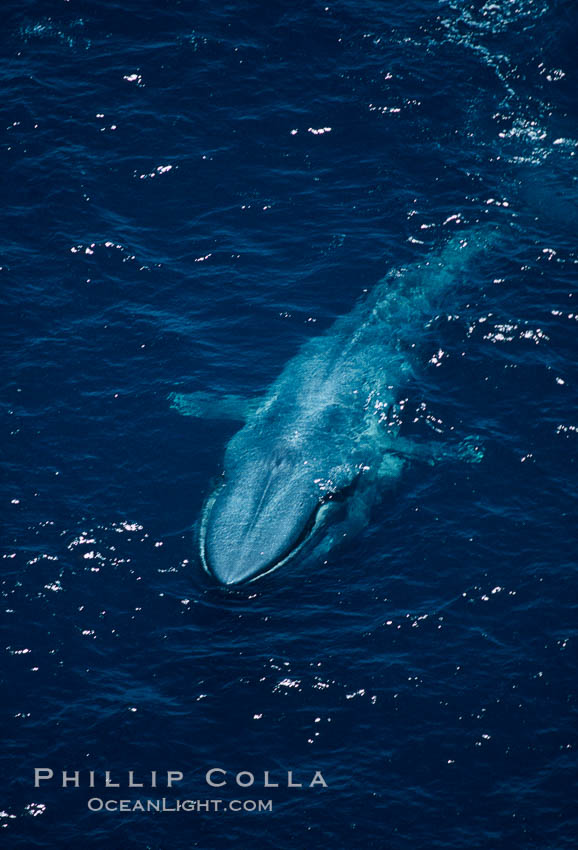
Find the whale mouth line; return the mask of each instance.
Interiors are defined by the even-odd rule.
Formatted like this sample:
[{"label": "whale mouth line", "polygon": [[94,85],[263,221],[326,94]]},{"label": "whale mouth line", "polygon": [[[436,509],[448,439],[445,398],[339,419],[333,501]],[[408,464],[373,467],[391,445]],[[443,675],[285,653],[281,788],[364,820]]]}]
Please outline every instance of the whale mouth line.
[{"label": "whale mouth line", "polygon": [[206,549],[206,534],[209,517],[213,506],[224,483],[215,490],[206,502],[203,512],[199,537],[200,541],[200,551],[202,566],[208,574],[226,586],[247,584],[257,580],[269,574],[285,564],[298,554],[317,531],[320,526],[327,511],[335,497],[320,500],[316,505],[297,536],[275,561],[265,566],[254,574],[233,582],[221,582],[210,565]]}]

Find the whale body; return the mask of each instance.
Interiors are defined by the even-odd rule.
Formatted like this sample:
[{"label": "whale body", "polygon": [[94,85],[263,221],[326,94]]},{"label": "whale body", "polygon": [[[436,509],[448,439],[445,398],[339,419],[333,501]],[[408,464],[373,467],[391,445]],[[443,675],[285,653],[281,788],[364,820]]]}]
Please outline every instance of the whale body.
[{"label": "whale body", "polygon": [[205,392],[170,395],[171,405],[186,415],[238,419],[244,423],[226,446],[222,477],[206,502],[201,516],[199,539],[202,566],[223,585],[234,585],[255,579],[314,550],[322,556],[347,534],[366,523],[377,496],[395,483],[408,459],[435,460],[448,454],[476,461],[483,455],[474,438],[450,449],[413,444],[400,436],[396,404],[416,360],[416,337],[441,306],[448,291],[456,286],[474,256],[489,246],[491,235],[481,230],[452,240],[423,263],[391,273],[346,315],[339,317],[325,333],[306,342],[287,364],[263,398],[248,400],[230,396],[218,399]]}]

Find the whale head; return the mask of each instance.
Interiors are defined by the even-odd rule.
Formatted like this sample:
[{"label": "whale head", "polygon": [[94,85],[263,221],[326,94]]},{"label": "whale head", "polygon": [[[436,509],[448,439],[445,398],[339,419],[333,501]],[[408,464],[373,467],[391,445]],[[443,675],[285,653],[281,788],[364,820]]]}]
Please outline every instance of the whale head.
[{"label": "whale head", "polygon": [[355,478],[355,472],[349,467],[332,468],[333,476],[328,486],[324,486],[328,479],[320,474],[319,456],[287,442],[277,441],[269,451],[263,449],[269,442],[262,439],[247,441],[241,431],[240,446],[235,437],[228,447],[222,481],[206,502],[202,522],[200,540],[201,556],[205,569],[224,585],[233,585],[252,580],[275,569],[290,560],[312,540],[329,515],[337,506]]},{"label": "whale head", "polygon": [[201,536],[201,554],[205,568],[223,585],[232,585],[249,580],[274,569],[294,555],[310,537],[322,513],[323,502],[305,463],[301,469],[287,454],[276,453],[256,461],[244,464],[231,475],[226,470],[221,484],[210,497],[205,507]]}]

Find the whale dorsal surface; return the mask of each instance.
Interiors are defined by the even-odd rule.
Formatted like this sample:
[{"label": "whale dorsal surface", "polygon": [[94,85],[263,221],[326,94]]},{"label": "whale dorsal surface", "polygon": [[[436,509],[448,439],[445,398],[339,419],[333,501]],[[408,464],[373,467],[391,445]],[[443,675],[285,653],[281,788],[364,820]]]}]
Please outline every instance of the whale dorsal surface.
[{"label": "whale dorsal surface", "polygon": [[434,462],[448,456],[477,462],[484,455],[476,437],[454,446],[417,444],[399,435],[397,421],[390,418],[404,385],[417,366],[420,334],[429,320],[436,315],[450,292],[458,290],[472,259],[491,247],[495,234],[486,228],[455,238],[421,264],[392,272],[347,314],[337,319],[327,332],[306,342],[262,397],[246,399],[235,395],[216,395],[206,391],[170,394],[171,406],[182,414],[208,419],[229,419],[241,425],[226,447],[222,479],[205,504],[200,529],[200,553],[204,567],[223,584],[235,584],[256,578],[316,549],[325,553],[342,535],[366,522],[376,495],[398,479],[407,460]]}]

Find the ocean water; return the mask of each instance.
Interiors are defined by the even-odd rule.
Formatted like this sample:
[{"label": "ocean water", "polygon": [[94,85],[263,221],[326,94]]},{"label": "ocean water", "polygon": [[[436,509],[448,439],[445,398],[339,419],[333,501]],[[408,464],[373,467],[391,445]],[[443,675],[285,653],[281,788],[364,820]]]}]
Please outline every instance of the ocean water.
[{"label": "ocean water", "polygon": [[[572,0],[299,0],[293,3],[3,0],[1,35],[3,202],[0,269],[4,363],[0,410],[4,464],[2,487],[2,792],[0,840],[8,848],[203,848],[457,848],[562,850],[576,847],[576,682],[577,582],[576,570],[577,328],[578,8]],[[414,464],[374,511],[368,527],[319,565],[294,563],[247,587],[223,589],[202,572],[193,529],[235,425],[180,417],[167,402],[171,391],[262,394],[304,342],[324,331],[392,270],[422,262],[449,238],[488,223],[503,235],[414,339],[420,367],[401,390],[403,434],[441,443],[477,434],[486,451],[481,463]],[[223,800],[220,811],[89,811],[88,800],[159,799]],[[234,800],[272,800],[272,811],[231,811]],[[227,770],[227,786],[210,789],[204,773],[212,767]],[[80,771],[81,786],[61,788],[61,771]],[[34,768],[51,768],[55,778],[34,788]],[[234,784],[238,770],[255,774],[252,788]],[[184,780],[168,790],[162,775],[181,770]],[[146,788],[126,789],[128,769]],[[306,787],[319,769],[328,787]],[[106,769],[122,788],[103,788]],[[287,789],[287,771],[305,787]],[[264,770],[280,788],[263,788]],[[150,771],[158,771],[159,789],[150,788]]]}]

